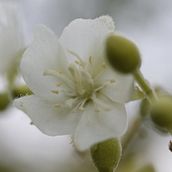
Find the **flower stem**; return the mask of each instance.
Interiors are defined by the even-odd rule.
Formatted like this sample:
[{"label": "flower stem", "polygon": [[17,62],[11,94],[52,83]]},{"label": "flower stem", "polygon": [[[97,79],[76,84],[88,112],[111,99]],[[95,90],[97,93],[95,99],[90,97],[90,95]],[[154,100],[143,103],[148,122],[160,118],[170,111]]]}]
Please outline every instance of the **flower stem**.
[{"label": "flower stem", "polygon": [[[144,77],[140,70],[138,70],[140,69],[136,70],[133,74],[136,81],[144,93],[149,102],[149,103],[153,103],[157,98],[157,97],[154,91],[148,83],[144,78]],[[133,122],[127,132],[122,139],[122,145],[124,153],[127,148],[129,144],[132,140],[133,138],[139,130],[140,127],[144,118],[142,115],[138,114],[135,118]]]},{"label": "flower stem", "polygon": [[151,103],[157,99],[156,96],[155,92],[154,91],[150,86],[146,80],[145,81],[144,77],[139,69],[137,70],[133,73],[133,74],[135,78],[135,79],[142,90],[146,96],[150,103]]}]

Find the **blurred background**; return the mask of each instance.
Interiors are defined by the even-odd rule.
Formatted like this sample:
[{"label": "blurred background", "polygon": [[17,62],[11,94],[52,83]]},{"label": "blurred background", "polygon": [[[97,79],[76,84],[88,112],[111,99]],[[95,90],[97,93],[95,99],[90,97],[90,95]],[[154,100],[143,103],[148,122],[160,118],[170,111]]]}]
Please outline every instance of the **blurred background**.
[{"label": "blurred background", "polygon": [[[20,8],[20,13],[25,19],[25,36],[27,45],[32,39],[32,32],[36,24],[44,24],[52,29],[59,36],[66,25],[72,20],[76,18],[93,18],[108,14],[114,18],[116,25],[116,30],[126,36],[134,40],[140,49],[143,61],[141,70],[153,86],[160,85],[167,90],[172,93],[172,55],[171,51],[172,47],[172,0],[117,0],[10,0],[11,3],[16,1]],[[49,137],[41,133],[37,128],[30,124],[30,119],[22,112],[11,106],[4,112],[0,112],[0,172],[89,172],[97,172],[86,154],[79,154],[75,152],[68,136],[58,137]],[[140,152],[141,156],[140,161],[149,162],[153,164],[157,172],[168,172],[172,171],[172,154],[168,149],[168,142],[172,137],[162,136],[153,131],[146,123],[144,129],[147,133],[146,137],[140,139],[139,147],[135,145]],[[137,103],[131,103],[127,105],[129,116],[132,116]],[[0,0],[0,3],[5,1],[9,0]]]}]

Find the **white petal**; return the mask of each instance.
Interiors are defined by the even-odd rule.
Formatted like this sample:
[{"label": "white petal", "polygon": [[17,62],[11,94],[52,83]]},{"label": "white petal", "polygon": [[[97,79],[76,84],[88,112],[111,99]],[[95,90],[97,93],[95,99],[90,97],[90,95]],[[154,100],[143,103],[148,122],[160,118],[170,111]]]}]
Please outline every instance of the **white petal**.
[{"label": "white petal", "polygon": [[45,134],[53,136],[58,135],[73,134],[76,127],[80,118],[80,114],[74,113],[70,113],[71,111],[70,109],[64,108],[59,109],[54,107],[54,105],[50,104],[49,104],[38,97],[36,96],[26,96],[15,100],[15,106],[25,112],[31,119],[34,125],[38,127]]},{"label": "white petal", "polygon": [[24,41],[22,27],[22,19],[19,13],[18,3],[12,2],[5,2],[5,1],[0,3],[0,57],[1,61],[0,66],[0,72],[3,73],[7,72],[13,63],[16,59],[17,53],[23,49],[24,47]]},{"label": "white petal", "polygon": [[108,80],[114,80],[115,82],[106,86],[102,91],[104,95],[105,95],[112,99],[113,101],[121,103],[128,102],[130,100],[134,90],[134,80],[132,75],[124,75],[117,72],[111,69],[109,69],[105,71],[99,79],[98,83],[103,83]]},{"label": "white petal", "polygon": [[57,89],[56,85],[58,81],[54,78],[50,76],[44,76],[44,72],[48,70],[54,70],[52,69],[65,72],[64,71],[66,67],[67,63],[65,57],[65,55],[62,48],[58,42],[56,35],[47,28],[44,26],[39,26],[35,32],[34,37],[34,41],[26,51],[24,54],[21,64],[21,69],[24,79],[25,80],[27,84],[34,93],[47,99],[54,100],[52,99],[57,100],[59,99],[57,95],[54,94],[50,91]]},{"label": "white petal", "polygon": [[114,32],[114,23],[111,17],[107,16],[101,16],[101,17],[94,19],[77,19],[71,22],[64,30],[60,38],[60,41],[63,46],[67,49],[72,51],[76,53],[82,58],[88,58],[94,54],[95,48],[97,52],[101,50],[102,46],[101,45],[105,38],[109,33]]},{"label": "white petal", "polygon": [[74,140],[75,143],[77,148],[82,151],[87,149],[92,145],[101,141],[108,139],[108,138],[119,137],[123,134],[126,129],[127,125],[127,117],[126,113],[125,108],[123,105],[119,104],[114,104],[114,108],[110,111],[98,112],[97,113],[91,104],[83,114],[78,126],[77,127],[75,135]]}]

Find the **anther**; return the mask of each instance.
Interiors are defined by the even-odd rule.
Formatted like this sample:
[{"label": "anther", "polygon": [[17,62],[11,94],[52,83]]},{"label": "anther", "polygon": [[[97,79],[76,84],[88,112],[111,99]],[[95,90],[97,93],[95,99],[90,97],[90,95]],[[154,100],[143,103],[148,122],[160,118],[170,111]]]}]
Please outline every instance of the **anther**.
[{"label": "anther", "polygon": [[57,94],[60,92],[57,90],[51,90],[52,93]]}]

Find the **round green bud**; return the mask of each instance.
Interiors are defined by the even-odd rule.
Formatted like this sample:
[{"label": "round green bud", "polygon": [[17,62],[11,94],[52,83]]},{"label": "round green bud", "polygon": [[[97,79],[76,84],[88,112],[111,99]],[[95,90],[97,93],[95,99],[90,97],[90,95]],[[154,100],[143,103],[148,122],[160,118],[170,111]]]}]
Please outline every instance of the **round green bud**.
[{"label": "round green bud", "polygon": [[121,145],[118,139],[113,138],[97,144],[92,147],[91,149],[91,153],[93,161],[95,165],[99,171],[100,172],[113,172],[114,170],[117,166],[121,157],[122,150]]},{"label": "round green bud", "polygon": [[138,49],[136,45],[131,41],[119,35],[112,35],[108,37],[106,43],[106,55],[110,65],[118,71],[122,73],[131,73],[135,71],[136,69],[140,68],[141,62],[140,54]]},{"label": "round green bud", "polygon": [[6,92],[2,92],[4,93],[0,93],[0,111],[3,111],[7,108],[11,101],[11,99],[8,93]]},{"label": "round green bud", "polygon": [[164,97],[160,97],[159,100],[158,100],[152,105],[151,110],[151,118],[153,122],[157,127],[158,128],[162,131],[166,131],[172,133],[172,97],[168,96],[162,96]]}]

